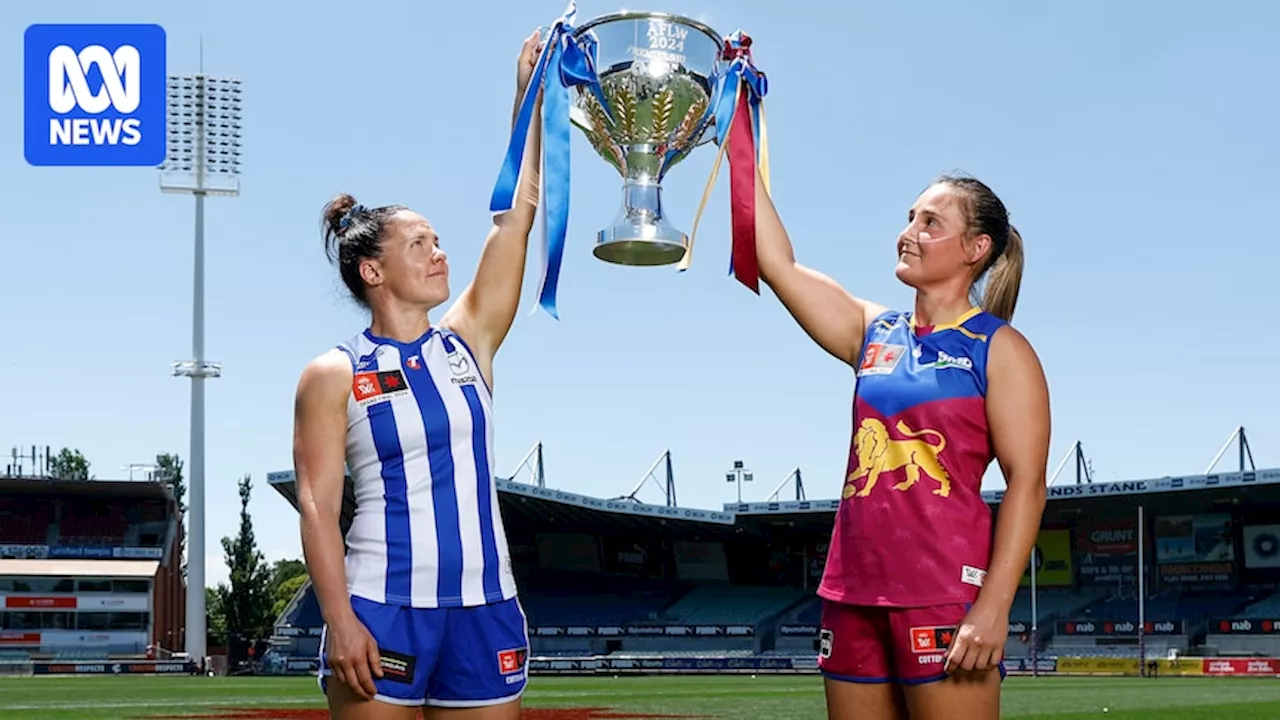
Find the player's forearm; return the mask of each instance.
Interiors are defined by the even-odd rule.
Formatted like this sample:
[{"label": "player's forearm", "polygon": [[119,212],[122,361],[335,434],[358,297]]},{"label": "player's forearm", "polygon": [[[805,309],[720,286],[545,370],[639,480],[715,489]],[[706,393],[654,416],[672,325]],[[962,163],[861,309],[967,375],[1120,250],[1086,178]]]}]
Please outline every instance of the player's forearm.
[{"label": "player's forearm", "polygon": [[1046,500],[1046,488],[1042,478],[1036,481],[1011,482],[1001,502],[997,518],[992,557],[978,602],[1008,611],[1011,607],[1030,558],[1040,527]]},{"label": "player's forearm", "polygon": [[337,519],[321,517],[320,513],[304,509],[301,520],[302,544],[306,566],[325,622],[331,625],[354,616],[346,586],[344,558],[344,545]]},{"label": "player's forearm", "polygon": [[542,144],[541,99],[534,106],[523,157],[518,186],[515,195],[512,209],[495,220],[495,224],[509,234],[518,238],[519,245],[525,243],[533,227],[540,195],[542,155]]}]

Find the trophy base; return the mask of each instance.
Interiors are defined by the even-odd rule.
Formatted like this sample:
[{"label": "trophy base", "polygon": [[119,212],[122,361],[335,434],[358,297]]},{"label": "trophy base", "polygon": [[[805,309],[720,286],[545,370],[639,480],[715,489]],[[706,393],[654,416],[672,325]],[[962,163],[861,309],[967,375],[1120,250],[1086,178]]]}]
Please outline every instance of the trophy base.
[{"label": "trophy base", "polygon": [[620,224],[598,231],[593,253],[600,260],[619,265],[652,267],[675,264],[683,259],[688,249],[689,241],[686,234],[668,225],[636,224]]}]

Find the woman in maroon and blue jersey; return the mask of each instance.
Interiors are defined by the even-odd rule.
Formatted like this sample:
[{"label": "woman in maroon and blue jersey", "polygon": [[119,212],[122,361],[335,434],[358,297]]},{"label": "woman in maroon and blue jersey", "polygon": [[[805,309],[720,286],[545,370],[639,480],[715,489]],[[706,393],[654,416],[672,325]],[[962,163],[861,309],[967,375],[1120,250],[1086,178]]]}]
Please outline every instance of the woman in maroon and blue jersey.
[{"label": "woman in maroon and blue jersey", "polygon": [[[913,311],[895,311],[851,295],[827,276],[796,263],[791,243],[761,180],[757,178],[757,251],[761,276],[814,341],[856,371],[853,426],[847,473],[819,595],[823,598],[819,664],[825,677],[829,717],[833,720],[995,720],[998,716],[1009,611],[1032,550],[1044,510],[1050,419],[1047,383],[1037,356],[1025,337],[1009,325],[1017,300],[1023,261],[1022,242],[1001,200],[979,180],[947,176],[935,181],[917,198],[896,241],[897,278],[917,291]],[[1007,485],[993,536],[991,514],[980,495],[983,475],[993,459],[1000,463]]]}]

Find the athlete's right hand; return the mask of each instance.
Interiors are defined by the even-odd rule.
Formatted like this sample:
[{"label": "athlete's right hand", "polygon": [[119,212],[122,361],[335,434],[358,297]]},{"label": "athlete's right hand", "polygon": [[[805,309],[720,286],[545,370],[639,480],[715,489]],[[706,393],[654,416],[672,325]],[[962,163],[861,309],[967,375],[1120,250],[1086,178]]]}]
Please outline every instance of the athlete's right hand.
[{"label": "athlete's right hand", "polygon": [[373,678],[383,678],[380,656],[376,641],[361,621],[353,615],[348,618],[329,625],[327,632],[326,660],[335,678],[366,700],[372,700],[377,691]]}]

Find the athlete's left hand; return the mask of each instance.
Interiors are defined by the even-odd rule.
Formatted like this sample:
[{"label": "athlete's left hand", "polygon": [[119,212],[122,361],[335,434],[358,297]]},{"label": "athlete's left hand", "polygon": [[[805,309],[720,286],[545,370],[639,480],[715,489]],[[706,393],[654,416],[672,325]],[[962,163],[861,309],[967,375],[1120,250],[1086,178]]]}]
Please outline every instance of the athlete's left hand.
[{"label": "athlete's left hand", "polygon": [[517,62],[517,94],[522,95],[528,86],[542,48],[541,35],[540,30],[534,30],[532,34],[524,40]]},{"label": "athlete's left hand", "polygon": [[1008,633],[1008,612],[984,605],[980,601],[973,605],[959,627],[947,655],[944,668],[949,675],[959,672],[979,672],[996,669],[1002,660]]}]

